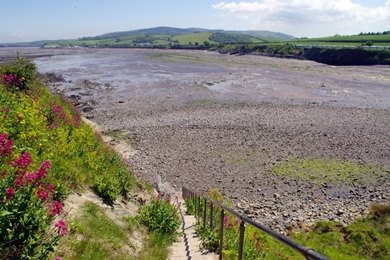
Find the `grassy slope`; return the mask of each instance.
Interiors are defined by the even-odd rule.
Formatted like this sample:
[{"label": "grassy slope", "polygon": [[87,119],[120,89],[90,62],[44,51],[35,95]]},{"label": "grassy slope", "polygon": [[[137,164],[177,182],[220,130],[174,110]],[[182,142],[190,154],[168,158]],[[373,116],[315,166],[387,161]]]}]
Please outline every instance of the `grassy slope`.
[{"label": "grassy slope", "polygon": [[200,44],[202,44],[206,41],[210,42],[212,44],[216,44],[216,42],[210,41],[209,38],[211,35],[211,33],[206,32],[204,33],[196,33],[180,35],[174,36],[173,39],[179,41],[180,44],[187,45],[191,42],[194,44],[197,42]]},{"label": "grassy slope", "polygon": [[131,256],[132,250],[126,249],[134,247],[127,237],[127,231],[119,226],[106,216],[98,206],[92,203],[88,203],[83,206],[83,212],[80,217],[73,221],[73,228],[71,234],[62,240],[62,244],[56,252],[57,256],[65,257],[67,259],[136,259],[135,256]]},{"label": "grassy slope", "polygon": [[[13,74],[23,79],[23,85],[17,89],[11,84],[0,81],[0,134],[7,134],[9,139],[13,141],[13,145],[11,158],[0,157],[0,169],[12,173],[8,160],[16,160],[22,153],[27,152],[31,155],[33,163],[28,170],[36,170],[44,160],[50,160],[51,168],[47,175],[48,183],[54,184],[53,200],[63,202],[72,191],[80,191],[88,187],[92,187],[104,198],[109,201],[113,201],[120,195],[125,195],[136,185],[136,181],[125,164],[117,153],[103,143],[99,136],[95,135],[92,129],[79,120],[80,115],[69,102],[53,95],[49,92],[40,80],[36,78],[34,66],[22,58],[14,65],[7,65],[0,67],[0,73]],[[0,176],[0,200],[3,201],[4,190],[11,186],[16,190],[16,194],[23,194],[23,189],[13,185],[12,174],[5,176]],[[31,237],[43,235],[34,233],[34,229],[26,224],[22,233],[31,233]],[[9,246],[3,248],[4,244],[0,246],[0,257],[3,249],[6,251],[13,246],[13,242],[8,240],[4,243]],[[4,223],[0,220],[0,226],[2,234],[10,233]],[[7,214],[7,204],[0,203],[0,214]],[[32,241],[27,240],[18,242],[17,246],[22,249]],[[25,223],[30,223],[26,213],[21,212],[21,217]],[[34,200],[26,197],[23,202],[31,208],[28,203],[35,203]],[[48,218],[46,209],[41,215],[35,215],[36,218]],[[34,209],[40,207],[48,207],[43,204],[35,204]],[[43,232],[48,232],[50,228],[50,222],[49,224]],[[16,195],[22,201],[22,195]],[[1,241],[7,238],[2,236]],[[16,200],[10,200],[9,204]]]},{"label": "grassy slope", "polygon": [[371,41],[373,45],[382,46],[390,46],[390,35],[354,35],[350,36],[341,36],[325,37],[319,38],[297,39],[289,42],[306,45],[327,45],[350,46],[360,46],[365,43]]},{"label": "grassy slope", "polygon": [[373,213],[368,217],[357,221],[349,226],[345,227],[335,222],[318,222],[311,232],[293,234],[292,238],[306,246],[310,247],[327,256],[331,259],[390,259],[390,205],[379,207],[382,209],[378,211],[378,206],[373,209]]}]

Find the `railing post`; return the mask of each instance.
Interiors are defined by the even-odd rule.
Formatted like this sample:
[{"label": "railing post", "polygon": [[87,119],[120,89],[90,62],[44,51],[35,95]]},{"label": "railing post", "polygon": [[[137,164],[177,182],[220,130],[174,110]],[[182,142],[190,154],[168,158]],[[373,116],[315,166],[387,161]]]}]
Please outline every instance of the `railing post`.
[{"label": "railing post", "polygon": [[243,219],[241,219],[240,230],[239,246],[238,259],[241,260],[243,259],[244,240],[245,230],[245,223]]},{"label": "railing post", "polygon": [[211,201],[210,208],[210,229],[213,230],[213,204]]},{"label": "railing post", "polygon": [[205,203],[204,208],[204,212],[203,225],[205,229],[206,226],[207,212],[207,201],[205,197],[204,199],[204,203]]},{"label": "railing post", "polygon": [[191,192],[191,196],[194,208],[194,217],[196,217],[196,208],[197,210],[196,203],[196,199],[195,195]]},{"label": "railing post", "polygon": [[192,198],[194,209],[194,215],[195,219],[197,214],[196,213],[197,206],[196,208],[196,201],[195,196],[192,192],[191,195],[192,193]]},{"label": "railing post", "polygon": [[224,229],[224,209],[221,209],[221,217],[220,232],[220,236],[219,253],[219,260],[222,260],[223,245]]},{"label": "railing post", "polygon": [[198,218],[200,218],[201,208],[200,210],[201,206],[201,199],[199,195],[198,196]]}]

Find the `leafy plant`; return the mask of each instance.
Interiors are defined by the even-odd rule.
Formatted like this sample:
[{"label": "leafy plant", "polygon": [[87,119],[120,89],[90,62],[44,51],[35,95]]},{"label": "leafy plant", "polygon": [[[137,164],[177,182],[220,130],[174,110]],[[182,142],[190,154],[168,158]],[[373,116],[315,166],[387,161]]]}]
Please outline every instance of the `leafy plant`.
[{"label": "leafy plant", "polygon": [[186,214],[189,215],[194,215],[195,211],[195,207],[194,202],[192,199],[187,199],[189,200],[185,200],[186,210]]},{"label": "leafy plant", "polygon": [[120,193],[120,184],[118,180],[112,176],[108,175],[102,175],[97,178],[97,182],[95,188],[96,193],[101,197],[106,200],[107,203],[113,203],[119,195]]},{"label": "leafy plant", "polygon": [[19,157],[12,161],[12,140],[8,140],[8,135],[4,134],[0,134],[0,170],[1,174],[0,181],[0,255],[2,259],[17,258],[46,258],[58,242],[60,236],[67,235],[67,227],[64,221],[61,220],[51,226],[54,217],[60,214],[63,206],[60,202],[53,199],[56,187],[52,183],[48,182],[48,174],[51,167],[50,161],[43,162],[37,171],[32,171],[31,165],[33,161],[29,153],[25,152]]},{"label": "leafy plant", "polygon": [[172,205],[169,201],[160,198],[152,200],[151,204],[142,208],[140,214],[141,222],[147,226],[150,231],[155,232],[162,234],[166,234],[173,237],[177,230],[181,222],[177,207]]}]

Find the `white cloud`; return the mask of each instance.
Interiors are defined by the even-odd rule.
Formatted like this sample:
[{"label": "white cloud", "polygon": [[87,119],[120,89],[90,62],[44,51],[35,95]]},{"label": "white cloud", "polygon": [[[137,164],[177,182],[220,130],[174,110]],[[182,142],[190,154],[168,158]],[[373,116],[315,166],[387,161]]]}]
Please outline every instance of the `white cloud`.
[{"label": "white cloud", "polygon": [[[268,29],[288,29],[293,32],[297,33],[303,29],[296,26],[305,26],[322,31],[331,31],[332,28],[336,33],[352,31],[358,31],[364,27],[373,29],[373,31],[379,31],[386,28],[390,20],[390,0],[383,5],[375,8],[361,5],[349,0],[292,0],[288,1],[278,0],[264,0],[251,2],[242,1],[222,2],[212,5],[213,8],[225,13],[238,16],[251,22],[252,26],[254,22],[259,26],[268,26]],[[379,26],[380,28],[374,29]]]}]

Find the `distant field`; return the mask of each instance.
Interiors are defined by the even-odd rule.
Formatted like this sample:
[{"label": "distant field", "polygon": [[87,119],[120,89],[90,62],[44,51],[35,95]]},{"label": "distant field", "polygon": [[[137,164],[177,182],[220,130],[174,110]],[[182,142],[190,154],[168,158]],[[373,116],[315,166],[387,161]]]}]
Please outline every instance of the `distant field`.
[{"label": "distant field", "polygon": [[331,46],[349,46],[347,47],[356,46],[360,46],[369,44],[373,46],[390,46],[390,35],[355,35],[351,36],[338,36],[318,38],[298,39],[289,42],[299,44],[306,45],[310,45]]},{"label": "distant field", "polygon": [[203,33],[196,33],[180,35],[174,36],[173,39],[179,41],[181,44],[188,45],[190,42],[194,44],[194,43],[199,42],[197,43],[202,44],[206,41],[207,41],[212,44],[216,44],[218,42],[211,41],[210,42],[209,37],[213,34],[209,32],[205,32]]}]

